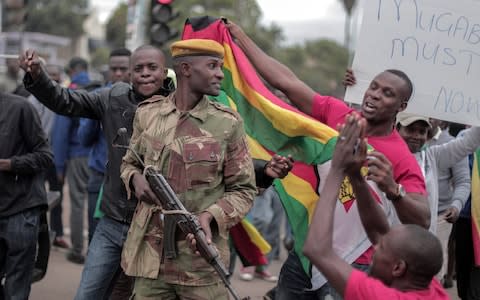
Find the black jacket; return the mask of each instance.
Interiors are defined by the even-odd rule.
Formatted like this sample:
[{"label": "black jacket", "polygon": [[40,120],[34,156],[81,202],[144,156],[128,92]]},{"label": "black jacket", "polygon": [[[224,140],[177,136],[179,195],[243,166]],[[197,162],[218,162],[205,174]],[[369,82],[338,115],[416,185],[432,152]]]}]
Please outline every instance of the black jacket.
[{"label": "black jacket", "polygon": [[5,93],[0,93],[0,159],[11,159],[12,171],[0,171],[0,218],[10,216],[34,207],[41,207],[46,209],[47,205],[43,171],[53,165],[53,157],[38,115],[34,108],[25,98]]},{"label": "black jacket", "polygon": [[254,169],[255,173],[256,185],[259,188],[267,188],[271,185],[272,185],[274,178],[271,177],[265,174],[265,168],[268,161],[263,160],[259,159],[253,159]]},{"label": "black jacket", "polygon": [[[116,83],[112,87],[89,93],[81,90],[74,91],[62,87],[52,80],[42,71],[40,76],[34,83],[29,73],[25,74],[24,81],[25,87],[41,102],[53,111],[60,114],[95,119],[101,121],[108,146],[108,162],[107,162],[101,207],[102,212],[109,217],[121,222],[130,224],[137,201],[133,199],[128,200],[125,188],[120,177],[120,166],[126,150],[112,146],[112,142],[128,145],[133,128],[133,121],[138,102],[143,101],[133,91],[130,85],[122,82]],[[128,133],[117,138],[117,133],[120,128],[126,128]],[[169,91],[163,90],[159,92],[167,95]]]}]

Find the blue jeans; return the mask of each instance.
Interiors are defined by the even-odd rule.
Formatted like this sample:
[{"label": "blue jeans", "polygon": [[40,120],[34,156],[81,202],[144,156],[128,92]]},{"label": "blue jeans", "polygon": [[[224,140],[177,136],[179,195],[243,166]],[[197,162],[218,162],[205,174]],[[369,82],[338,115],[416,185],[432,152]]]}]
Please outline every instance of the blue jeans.
[{"label": "blue jeans", "polygon": [[95,170],[91,168],[87,186],[88,196],[88,240],[90,244],[96,227],[98,223],[98,219],[94,218],[94,215],[96,207],[100,189],[104,180],[104,174]]},{"label": "blue jeans", "polygon": [[280,250],[280,230],[282,219],[284,215],[284,210],[277,192],[272,185],[261,194],[256,197],[252,208],[249,213],[249,217],[253,224],[271,246],[272,250],[267,255],[269,262],[279,256]]},{"label": "blue jeans", "polygon": [[[0,218],[0,299],[12,299],[19,300],[28,299],[30,292],[30,288],[35,261],[36,250],[41,211],[37,208],[33,208],[17,214],[7,217]],[[1,277],[5,277],[5,282],[3,286],[2,283]]]},{"label": "blue jeans", "polygon": [[[303,300],[325,300],[329,296],[330,299],[339,300],[343,299],[341,296],[328,282],[318,289],[311,291],[311,284],[310,279],[304,271],[299,258],[293,251],[291,251],[281,270],[275,293],[275,300],[286,300],[290,299]],[[353,267],[364,271],[368,271],[368,265],[364,265],[352,264]]]},{"label": "blue jeans", "polygon": [[62,205],[63,199],[63,184],[58,180],[55,166],[51,166],[51,168],[47,169],[46,174],[46,179],[48,182],[50,191],[60,191],[60,202],[54,207],[50,211],[50,226],[51,230],[55,232],[55,237],[63,237],[64,234],[63,229],[62,213],[63,211]]},{"label": "blue jeans", "polygon": [[88,157],[75,157],[68,160],[67,165],[66,178],[68,182],[69,186],[70,206],[71,210],[70,217],[70,221],[71,239],[72,243],[71,252],[81,256],[84,246],[84,239],[83,235],[84,223],[84,209],[87,196],[87,186],[90,170],[88,167]]},{"label": "blue jeans", "polygon": [[107,295],[111,289],[112,282],[116,274],[120,269],[120,265],[122,248],[128,232],[129,224],[122,223],[105,216],[98,223],[91,242],[89,246],[87,256],[80,283],[74,300],[108,299],[109,295]]}]

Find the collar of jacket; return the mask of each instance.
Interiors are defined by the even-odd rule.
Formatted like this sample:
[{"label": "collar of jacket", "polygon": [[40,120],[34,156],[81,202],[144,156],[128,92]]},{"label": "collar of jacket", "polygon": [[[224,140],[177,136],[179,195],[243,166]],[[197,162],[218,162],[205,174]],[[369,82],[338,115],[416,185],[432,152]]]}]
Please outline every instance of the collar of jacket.
[{"label": "collar of jacket", "polygon": [[[166,97],[159,96],[157,95],[145,101],[148,102],[154,102],[161,101],[163,102],[158,113],[163,116],[171,113],[176,110],[178,110],[175,104],[175,99],[176,95],[175,91]],[[209,99],[205,94],[202,99],[196,104],[194,108],[186,112],[191,116],[203,122],[206,120],[208,113],[208,109]]]}]

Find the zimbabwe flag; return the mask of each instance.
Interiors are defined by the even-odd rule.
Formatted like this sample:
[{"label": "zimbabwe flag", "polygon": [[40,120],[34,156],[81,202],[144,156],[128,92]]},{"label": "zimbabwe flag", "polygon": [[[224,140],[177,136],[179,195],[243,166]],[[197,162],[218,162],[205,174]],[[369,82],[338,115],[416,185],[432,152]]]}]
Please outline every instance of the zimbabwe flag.
[{"label": "zimbabwe flag", "polygon": [[480,267],[480,159],[479,161],[480,150],[477,150],[474,154],[474,160],[472,170],[471,195],[471,206],[472,228],[472,237],[474,253],[475,265]]},{"label": "zimbabwe flag", "polygon": [[242,51],[233,41],[222,20],[209,17],[187,19],[181,39],[212,39],[223,45],[225,49],[224,66],[223,70],[225,77],[222,83],[222,93],[214,99],[239,112],[243,119],[251,153],[254,158],[269,160],[274,153],[286,156],[290,154],[296,161],[292,171],[285,179],[276,181],[275,186],[279,194],[295,236],[295,251],[299,256],[306,273],[311,274],[311,264],[302,253],[303,246],[316,203],[319,198],[318,191],[319,181],[316,166],[330,160],[335,146],[337,132],[329,127],[304,114],[273,95],[264,85]]}]

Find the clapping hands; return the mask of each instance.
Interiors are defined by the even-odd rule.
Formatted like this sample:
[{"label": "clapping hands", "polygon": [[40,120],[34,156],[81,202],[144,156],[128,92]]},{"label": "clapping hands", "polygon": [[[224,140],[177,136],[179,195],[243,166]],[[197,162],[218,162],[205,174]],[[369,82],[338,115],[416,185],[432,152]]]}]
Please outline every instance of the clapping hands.
[{"label": "clapping hands", "polygon": [[360,171],[366,160],[367,146],[365,135],[366,120],[356,113],[353,113],[346,116],[345,123],[338,127],[339,135],[332,160],[332,168],[338,168],[346,175],[353,176],[360,175]]}]

